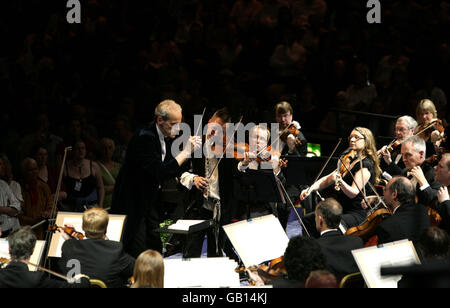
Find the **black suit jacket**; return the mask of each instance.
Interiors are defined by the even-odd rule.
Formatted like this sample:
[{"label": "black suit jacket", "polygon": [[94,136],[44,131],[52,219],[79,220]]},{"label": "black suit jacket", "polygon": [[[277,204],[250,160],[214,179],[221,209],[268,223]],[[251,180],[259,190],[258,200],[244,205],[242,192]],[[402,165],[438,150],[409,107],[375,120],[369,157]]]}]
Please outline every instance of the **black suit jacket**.
[{"label": "black suit jacket", "polygon": [[157,201],[160,193],[160,188],[164,181],[168,179],[173,178],[181,174],[182,169],[172,155],[170,150],[172,142],[166,143],[166,154],[164,162],[161,158],[161,145],[157,131],[155,122],[152,122],[144,128],[140,130],[133,136],[128,145],[125,159],[116,181],[113,194],[111,210],[110,212],[116,214],[126,214],[127,218],[124,227],[123,242],[125,246],[131,243],[132,239],[138,231],[139,223],[144,216],[147,217],[151,224],[150,228],[154,229],[159,227],[161,212],[157,205]]},{"label": "black suit jacket", "polygon": [[376,228],[375,232],[378,237],[378,243],[381,244],[406,239],[416,241],[425,229],[430,226],[430,220],[426,209],[422,204],[408,203],[400,206],[393,215],[382,221],[380,225]]},{"label": "black suit jacket", "polygon": [[[434,179],[434,168],[428,163],[424,162],[421,166],[423,172],[426,179],[430,186],[422,191],[418,183],[416,186],[417,203],[425,205],[425,206],[430,205],[433,200],[437,197],[437,192],[442,185]],[[402,169],[402,176],[407,176],[408,169]]]},{"label": "black suit jacket", "polygon": [[333,230],[325,233],[317,240],[327,260],[327,269],[334,274],[339,279],[348,274],[360,271],[359,270],[351,252],[351,250],[362,248],[364,247],[363,241],[360,237],[343,235],[338,231]]},{"label": "black suit jacket", "polygon": [[72,259],[80,260],[81,273],[88,275],[92,279],[100,279],[110,288],[124,287],[128,279],[132,276],[135,262],[134,258],[125,253],[121,243],[113,241],[101,239],[91,239],[81,240],[71,239],[64,242],[62,249],[62,255],[59,261],[59,266],[62,272],[65,274],[72,269],[67,267],[67,262]]},{"label": "black suit jacket", "polygon": [[25,263],[12,261],[8,264],[6,268],[0,269],[0,288],[80,288],[85,287],[83,288],[91,287],[88,278],[81,278],[79,283],[75,283],[71,284],[66,281],[49,278],[46,273],[29,271],[28,267]]}]

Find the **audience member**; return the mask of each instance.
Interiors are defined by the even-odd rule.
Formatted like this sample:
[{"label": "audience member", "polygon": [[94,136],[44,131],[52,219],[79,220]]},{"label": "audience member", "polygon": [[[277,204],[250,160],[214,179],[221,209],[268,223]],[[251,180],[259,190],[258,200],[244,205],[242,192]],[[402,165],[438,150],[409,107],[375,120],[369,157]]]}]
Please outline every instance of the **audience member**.
[{"label": "audience member", "polygon": [[164,261],[162,255],[158,252],[150,249],[141,253],[136,260],[133,273],[133,278],[134,282],[131,286],[131,288],[164,288]]},{"label": "audience member", "polygon": [[121,164],[113,160],[113,156],[115,149],[115,144],[113,140],[109,138],[102,138],[100,141],[100,145],[99,158],[97,162],[100,168],[102,176],[104,187],[105,195],[103,205],[104,208],[108,210],[111,206],[112,200],[112,196],[114,189],[115,182],[121,167]]},{"label": "audience member", "polygon": [[[31,158],[25,158],[22,163],[22,168],[23,180],[21,183],[22,190],[23,192],[24,202],[22,210],[18,217],[22,226],[26,225],[30,225],[32,226],[42,221],[47,219],[51,216],[53,207],[53,201],[49,186],[38,179],[38,166],[35,160]],[[39,240],[43,240],[45,236],[45,224],[35,228],[34,231]]]}]

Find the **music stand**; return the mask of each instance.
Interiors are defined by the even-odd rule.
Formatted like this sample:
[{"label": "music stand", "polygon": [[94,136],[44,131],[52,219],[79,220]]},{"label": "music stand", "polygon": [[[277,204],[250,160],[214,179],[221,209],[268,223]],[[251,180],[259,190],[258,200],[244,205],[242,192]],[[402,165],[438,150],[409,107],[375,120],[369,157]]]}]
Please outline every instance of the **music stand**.
[{"label": "music stand", "polygon": [[[185,220],[179,219],[176,223],[160,228],[154,229],[154,231],[160,233],[181,234],[186,236],[186,240],[189,235],[210,228],[213,224],[213,220]],[[184,257],[187,253],[186,249],[187,249],[186,245],[183,245],[183,249],[182,253]]]},{"label": "music stand", "polygon": [[250,218],[250,209],[252,204],[272,202],[277,202],[286,203],[284,195],[278,184],[272,169],[268,170],[263,169],[255,170],[247,169],[242,175],[239,181],[239,186],[235,187],[235,195],[237,200],[246,203],[247,207],[247,219]]}]

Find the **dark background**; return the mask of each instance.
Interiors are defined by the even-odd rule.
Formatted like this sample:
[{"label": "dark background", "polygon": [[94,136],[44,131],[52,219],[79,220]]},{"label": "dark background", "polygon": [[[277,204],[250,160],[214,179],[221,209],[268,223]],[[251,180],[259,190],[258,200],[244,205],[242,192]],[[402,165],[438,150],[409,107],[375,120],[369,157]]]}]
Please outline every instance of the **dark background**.
[{"label": "dark background", "polygon": [[[167,0],[137,1],[113,0],[81,1],[81,24],[68,24],[66,1],[24,1],[1,1],[0,33],[2,42],[0,50],[0,93],[1,107],[0,152],[5,152],[16,167],[22,157],[28,156],[37,129],[67,139],[71,118],[78,118],[93,145],[91,155],[95,156],[95,143],[102,137],[118,138],[117,118],[125,119],[131,131],[152,119],[155,106],[164,98],[172,98],[182,105],[186,123],[192,121],[193,114],[201,114],[205,105],[211,112],[219,107],[228,106],[236,122],[241,114],[245,122],[274,122],[274,105],[282,100],[290,101],[294,109],[294,120],[298,120],[308,141],[322,144],[322,155],[329,154],[340,136],[347,136],[354,125],[370,127],[380,143],[387,143],[393,135],[392,123],[396,116],[407,114],[415,117],[415,106],[421,98],[431,98],[435,103],[443,120],[448,116],[445,97],[449,92],[450,53],[449,44],[450,1],[381,1],[381,24],[369,24],[365,17],[369,9],[363,0],[289,0],[284,1],[264,0]],[[293,56],[286,58],[287,47]],[[335,108],[351,111],[337,113]]]}]

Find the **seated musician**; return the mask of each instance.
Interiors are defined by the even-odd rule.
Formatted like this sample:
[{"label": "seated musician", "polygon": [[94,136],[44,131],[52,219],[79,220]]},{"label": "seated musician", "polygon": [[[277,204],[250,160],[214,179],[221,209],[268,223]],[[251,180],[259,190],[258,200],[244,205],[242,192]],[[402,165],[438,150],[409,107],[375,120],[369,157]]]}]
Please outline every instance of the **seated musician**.
[{"label": "seated musician", "polygon": [[443,186],[434,179],[434,168],[425,160],[426,154],[426,147],[425,142],[420,136],[411,136],[404,141],[401,147],[402,158],[405,165],[405,168],[401,171],[400,175],[409,177],[415,188],[417,198],[417,202],[425,206],[430,205],[433,200],[436,197],[438,189]]},{"label": "seated musician", "polygon": [[14,231],[8,236],[9,252],[11,260],[5,268],[0,269],[0,288],[83,288],[90,287],[89,277],[80,273],[72,278],[74,278],[71,282],[50,278],[45,272],[30,271],[27,264],[29,261],[34,250],[37,239],[30,226],[25,226]]},{"label": "seated musician", "polygon": [[319,202],[315,210],[316,224],[317,231],[319,231],[321,235],[317,240],[321,247],[322,251],[326,257],[327,263],[326,269],[335,275],[339,279],[351,273],[358,272],[359,270],[355,261],[351,253],[351,250],[362,248],[364,247],[363,241],[360,237],[349,235],[342,235],[338,228],[342,214],[342,207],[337,201],[331,198],[328,198],[323,201]]},{"label": "seated musician", "polygon": [[[379,181],[381,173],[379,166],[379,161],[376,153],[375,140],[372,133],[369,129],[361,127],[356,127],[352,131],[349,137],[350,152],[340,161],[344,162],[339,169],[321,178],[311,185],[311,187],[302,191],[300,195],[300,200],[303,200],[314,191],[321,190],[333,185],[339,190],[335,192],[335,199],[343,206],[342,225],[347,228],[358,225],[363,222],[367,215],[367,210],[361,206],[361,200],[363,200],[363,195],[372,191],[371,186]],[[312,236],[319,237],[319,233],[315,229],[315,212],[307,214],[304,218],[305,226]]]},{"label": "seated musician", "polygon": [[[249,152],[244,152],[244,159],[238,164],[237,168],[240,172],[245,173],[247,169],[255,170],[266,169],[273,170],[274,174],[284,183],[284,175],[280,172],[282,163],[280,162],[279,157],[275,152],[267,151],[268,141],[270,137],[270,131],[264,126],[256,125],[249,131]],[[252,203],[237,207],[241,210],[238,214],[239,219],[244,219],[253,218],[269,214],[273,214],[277,217],[277,205],[272,202],[267,202],[260,204]]]},{"label": "seated musician", "polygon": [[[391,175],[395,173],[399,169],[395,168],[398,167],[401,171],[401,169],[405,168],[400,151],[402,146],[398,145],[390,151],[387,144],[377,151],[378,156],[384,158],[380,160],[380,168],[384,171]],[[407,138],[413,135],[417,126],[416,120],[410,116],[406,115],[398,118],[395,125],[395,141],[401,143]],[[394,169],[394,171],[391,170]]]},{"label": "seated musician", "polygon": [[415,192],[414,185],[408,178],[400,176],[395,176],[388,182],[384,191],[384,201],[393,214],[382,221],[375,230],[375,233],[378,238],[378,244],[381,244],[404,239],[408,239],[413,241],[417,240],[425,229],[430,226],[430,220],[425,206],[414,202]]},{"label": "seated musician", "polygon": [[85,273],[93,279],[98,279],[102,281],[110,288],[125,287],[129,278],[133,275],[133,270],[136,260],[124,252],[122,243],[106,239],[106,233],[109,220],[108,212],[101,208],[92,208],[83,212],[82,221],[82,228],[85,233],[85,239],[83,240],[72,238],[61,229],[61,233],[66,240],[63,244],[61,250],[62,254],[59,262],[59,266],[62,272],[66,273],[72,269],[69,265],[69,261],[74,259],[80,261],[81,272]]},{"label": "seated musician", "polygon": [[440,222],[439,227],[445,230],[450,234],[450,199],[448,189],[449,184],[450,186],[450,153],[444,153],[438,164],[434,167],[435,171],[435,180],[443,185],[437,192],[437,197],[438,203],[436,208],[442,219],[441,224]]},{"label": "seated musician", "polygon": [[442,139],[442,135],[438,129],[438,123],[425,130],[423,129],[431,122],[437,119],[437,110],[434,104],[431,100],[427,99],[422,99],[419,103],[416,108],[416,117],[418,124],[416,130],[416,134],[424,139],[426,143],[426,151],[427,157],[431,156],[437,153],[437,149],[440,145]]}]

